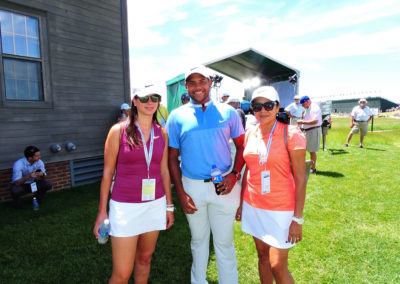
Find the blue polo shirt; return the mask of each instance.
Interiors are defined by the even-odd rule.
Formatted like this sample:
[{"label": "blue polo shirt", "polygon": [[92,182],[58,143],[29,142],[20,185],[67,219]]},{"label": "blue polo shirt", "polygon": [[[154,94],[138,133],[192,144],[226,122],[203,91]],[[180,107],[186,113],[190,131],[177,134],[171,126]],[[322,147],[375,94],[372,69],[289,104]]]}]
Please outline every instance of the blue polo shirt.
[{"label": "blue polo shirt", "polygon": [[182,161],[181,168],[182,174],[193,179],[206,179],[211,178],[211,170],[213,163],[223,172],[228,171],[232,163],[231,158],[229,139],[238,137],[244,133],[243,127],[239,116],[235,109],[226,104],[216,103],[210,101],[204,112],[200,106],[189,103],[178,108],[171,112],[166,125],[169,137],[169,146],[180,150],[181,160]]},{"label": "blue polo shirt", "polygon": [[[46,175],[46,172],[45,167],[43,161],[39,159],[39,160],[35,162],[31,165],[25,157],[23,157],[15,162],[13,166],[13,170],[12,183],[13,183],[17,180],[25,176],[38,169],[41,169],[44,175]],[[32,183],[34,180],[34,178],[30,178],[24,183]]]}]

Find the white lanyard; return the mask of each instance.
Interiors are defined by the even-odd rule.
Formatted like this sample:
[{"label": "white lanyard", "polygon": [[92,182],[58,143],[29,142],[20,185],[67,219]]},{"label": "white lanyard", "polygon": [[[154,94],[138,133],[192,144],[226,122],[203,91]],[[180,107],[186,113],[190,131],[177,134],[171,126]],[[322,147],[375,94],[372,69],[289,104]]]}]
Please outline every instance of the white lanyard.
[{"label": "white lanyard", "polygon": [[272,137],[277,124],[277,121],[275,121],[275,123],[270,133],[267,146],[266,148],[265,145],[263,138],[262,140],[261,131],[260,129],[260,136],[259,143],[257,151],[259,156],[259,162],[260,166],[264,165],[267,162],[269,154],[270,148],[272,141]]},{"label": "white lanyard", "polygon": [[139,125],[137,121],[135,123],[139,131],[140,132],[144,150],[145,157],[147,165],[147,169],[148,177],[149,179],[149,170],[153,152],[154,133],[154,129],[153,125],[152,125],[150,141],[150,147],[149,151],[147,151],[147,147],[144,136]]}]

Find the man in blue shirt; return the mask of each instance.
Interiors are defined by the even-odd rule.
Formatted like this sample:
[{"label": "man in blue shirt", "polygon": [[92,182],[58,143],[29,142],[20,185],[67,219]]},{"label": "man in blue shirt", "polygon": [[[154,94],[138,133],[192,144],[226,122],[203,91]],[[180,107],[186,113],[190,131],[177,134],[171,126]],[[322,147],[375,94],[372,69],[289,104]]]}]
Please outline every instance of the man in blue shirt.
[{"label": "man in blue shirt", "polygon": [[[169,168],[182,208],[186,215],[191,232],[191,247],[193,259],[191,271],[191,283],[207,283],[206,274],[208,262],[210,230],[213,234],[213,240],[219,276],[219,284],[233,284],[238,283],[237,268],[235,250],[233,242],[233,227],[235,215],[240,202],[240,186],[237,181],[240,177],[240,172],[244,164],[243,157],[243,149],[244,131],[240,118],[235,109],[226,104],[214,103],[209,96],[211,81],[204,66],[189,72],[186,78],[186,88],[191,98],[191,102],[172,111],[170,115],[166,126],[169,136]],[[215,187],[211,180],[211,169],[214,164],[220,169],[224,177],[222,182]],[[229,141],[232,137],[237,150],[233,170],[229,171],[232,163]],[[178,158],[181,154],[181,168]]]},{"label": "man in blue shirt", "polygon": [[[33,146],[29,146],[25,148],[24,153],[25,157],[18,160],[14,163],[13,168],[12,185],[10,189],[13,200],[13,204],[15,208],[20,208],[20,204],[19,200],[21,196],[31,192],[37,188],[37,192],[32,192],[37,199],[39,203],[41,203],[44,195],[47,190],[51,189],[52,183],[46,180],[46,172],[44,164],[42,160],[40,160],[40,151],[37,147]],[[34,186],[36,183],[36,188]]]}]

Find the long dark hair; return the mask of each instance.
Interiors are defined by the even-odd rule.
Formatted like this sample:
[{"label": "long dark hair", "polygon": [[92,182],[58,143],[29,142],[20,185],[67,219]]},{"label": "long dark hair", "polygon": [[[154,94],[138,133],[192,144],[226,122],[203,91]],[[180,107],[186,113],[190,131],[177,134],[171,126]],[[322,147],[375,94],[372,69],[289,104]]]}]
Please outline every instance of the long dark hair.
[{"label": "long dark hair", "polygon": [[[143,146],[143,142],[141,138],[137,134],[137,129],[138,129],[135,123],[137,120],[138,116],[138,112],[137,108],[133,103],[133,101],[132,101],[128,119],[127,121],[126,132],[127,141],[128,145],[132,148],[134,147],[136,148],[141,147]],[[158,104],[157,110],[154,113],[152,119],[153,123],[159,124],[157,120],[157,114],[159,106]]]}]

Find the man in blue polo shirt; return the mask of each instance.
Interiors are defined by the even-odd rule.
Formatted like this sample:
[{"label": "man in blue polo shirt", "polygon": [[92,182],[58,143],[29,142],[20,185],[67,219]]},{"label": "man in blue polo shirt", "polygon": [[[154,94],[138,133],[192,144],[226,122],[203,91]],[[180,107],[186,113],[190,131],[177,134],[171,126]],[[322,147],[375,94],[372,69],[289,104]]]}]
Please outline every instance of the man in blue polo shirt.
[{"label": "man in blue polo shirt", "polygon": [[[169,170],[183,210],[186,214],[191,232],[191,247],[193,259],[191,271],[191,283],[207,283],[206,274],[208,262],[210,230],[213,235],[213,243],[215,251],[220,284],[233,284],[238,283],[236,256],[233,241],[233,227],[235,215],[240,201],[240,186],[237,182],[240,177],[240,172],[243,166],[243,149],[244,131],[240,118],[235,109],[226,104],[211,102],[209,94],[211,85],[211,81],[204,66],[190,71],[187,75],[185,85],[191,98],[191,102],[172,111],[166,126],[169,136]],[[212,165],[216,165],[223,173],[224,178],[217,190],[222,191],[218,196],[216,189],[211,181],[211,173]],[[229,140],[232,137],[237,150],[233,170],[229,172],[232,163]],[[181,154],[181,168],[178,158]]]}]

